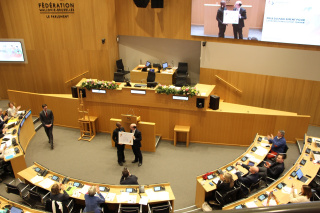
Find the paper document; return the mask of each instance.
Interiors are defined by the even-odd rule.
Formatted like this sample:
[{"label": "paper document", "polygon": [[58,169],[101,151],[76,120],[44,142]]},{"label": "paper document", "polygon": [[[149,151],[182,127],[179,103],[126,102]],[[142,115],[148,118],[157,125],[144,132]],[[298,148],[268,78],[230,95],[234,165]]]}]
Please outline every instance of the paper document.
[{"label": "paper document", "polygon": [[262,147],[258,147],[256,151],[254,152],[258,155],[263,156],[267,154],[268,153],[268,149],[267,151],[266,149]]},{"label": "paper document", "polygon": [[238,24],[239,22],[239,13],[238,11],[224,10],[223,21],[224,24]]},{"label": "paper document", "polygon": [[261,203],[265,206],[274,206],[278,204],[276,202],[273,198],[269,200],[269,205],[267,205],[267,200],[269,199],[266,199]]},{"label": "paper document", "polygon": [[84,185],[81,190],[80,193],[85,194],[87,193],[91,186],[89,185]]},{"label": "paper document", "polygon": [[148,197],[150,201],[155,200],[169,200],[169,193],[165,191],[160,191],[162,192],[154,192],[153,195],[152,193],[150,197],[148,194]]},{"label": "paper document", "polygon": [[250,202],[245,203],[245,205],[249,208],[254,208],[258,207],[254,201]]},{"label": "paper document", "polygon": [[320,154],[314,154],[314,157],[316,161],[319,161],[320,159]]},{"label": "paper document", "polygon": [[17,154],[14,152],[14,148],[6,148],[8,149],[4,150],[4,156],[8,156],[13,155],[14,156]]},{"label": "paper document", "polygon": [[[292,193],[292,188],[287,186],[286,186],[282,188],[282,192],[285,193],[289,194]],[[297,193],[297,189],[295,189],[295,193]]]},{"label": "paper document", "polygon": [[130,197],[129,192],[123,192],[119,195],[116,195],[117,199],[118,204],[119,203],[123,203],[128,201]]},{"label": "paper document", "polygon": [[218,182],[220,179],[221,178],[217,177],[212,180],[215,184],[218,184]]},{"label": "paper document", "polygon": [[313,142],[317,142],[320,143],[320,139],[314,138],[312,140]]},{"label": "paper document", "polygon": [[133,135],[134,137],[133,133],[125,132],[119,132],[118,134],[119,138],[118,136],[119,140],[119,144],[122,144],[133,145]]},{"label": "paper document", "polygon": [[33,184],[34,184],[43,180],[45,178],[43,176],[39,176],[37,175],[30,180]]},{"label": "paper document", "polygon": [[40,186],[44,188],[48,189],[56,182],[48,178],[47,178],[45,179],[39,183]]},{"label": "paper document", "polygon": [[148,197],[146,196],[142,196],[140,199],[139,204],[146,205],[148,204]]},{"label": "paper document", "polygon": [[136,203],[137,199],[137,195],[129,195],[128,199],[128,203]]},{"label": "paper document", "polygon": [[108,193],[106,197],[105,196],[105,200],[110,202],[113,201],[116,195],[116,193]]}]

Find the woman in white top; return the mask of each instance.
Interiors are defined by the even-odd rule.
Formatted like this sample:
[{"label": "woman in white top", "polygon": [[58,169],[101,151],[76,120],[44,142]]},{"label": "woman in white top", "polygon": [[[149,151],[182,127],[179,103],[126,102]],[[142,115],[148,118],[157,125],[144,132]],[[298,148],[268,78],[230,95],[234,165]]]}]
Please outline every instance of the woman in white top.
[{"label": "woman in white top", "polygon": [[311,187],[307,185],[303,185],[301,189],[301,192],[297,195],[294,189],[294,185],[292,185],[292,192],[290,194],[290,200],[289,202],[293,203],[297,203],[310,202],[310,198],[312,197]]},{"label": "woman in white top", "polygon": [[8,117],[12,117],[16,116],[18,112],[21,107],[22,106],[18,106],[17,108],[15,107],[13,102],[9,102],[8,105],[9,109],[8,107]]}]

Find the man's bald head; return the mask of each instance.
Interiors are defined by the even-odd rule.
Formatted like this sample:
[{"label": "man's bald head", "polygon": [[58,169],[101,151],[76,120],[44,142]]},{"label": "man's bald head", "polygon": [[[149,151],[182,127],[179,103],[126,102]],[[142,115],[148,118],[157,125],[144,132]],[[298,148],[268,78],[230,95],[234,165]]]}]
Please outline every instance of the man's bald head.
[{"label": "man's bald head", "polygon": [[119,122],[117,122],[116,125],[118,128],[121,128],[121,123]]},{"label": "man's bald head", "polygon": [[250,167],[249,171],[253,174],[255,174],[259,172],[259,168],[255,166],[251,166],[253,167]]}]

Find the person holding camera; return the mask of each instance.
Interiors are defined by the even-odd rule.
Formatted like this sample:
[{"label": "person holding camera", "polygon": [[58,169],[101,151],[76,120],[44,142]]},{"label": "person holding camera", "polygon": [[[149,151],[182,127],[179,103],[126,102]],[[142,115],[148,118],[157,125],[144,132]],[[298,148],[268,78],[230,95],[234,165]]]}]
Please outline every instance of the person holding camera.
[{"label": "person holding camera", "polygon": [[137,179],[138,181],[138,177],[134,176],[136,175],[131,175],[128,169],[127,170],[126,166],[122,172],[122,176],[120,180],[120,185],[139,185]]},{"label": "person holding camera", "polygon": [[142,135],[141,137],[141,132],[137,129],[136,124],[134,124],[134,123],[130,125],[130,132],[133,133],[133,142],[132,149],[135,156],[135,159],[131,162],[134,163],[139,162],[138,166],[140,167],[142,164],[142,154],[140,149],[141,145]]}]

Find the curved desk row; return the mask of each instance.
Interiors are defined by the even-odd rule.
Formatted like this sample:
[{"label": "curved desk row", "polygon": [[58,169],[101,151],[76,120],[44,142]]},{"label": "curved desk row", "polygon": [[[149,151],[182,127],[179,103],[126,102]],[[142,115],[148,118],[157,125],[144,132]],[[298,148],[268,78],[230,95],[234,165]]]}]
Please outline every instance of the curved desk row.
[{"label": "curved desk row", "polygon": [[[20,171],[27,168],[25,160],[25,153],[29,143],[32,138],[35,134],[35,131],[31,114],[31,110],[28,110],[21,119],[17,118],[11,118],[8,122],[7,126],[14,123],[16,124],[12,128],[8,129],[6,134],[1,140],[1,144],[5,142],[5,138],[10,139],[5,143],[10,144],[13,138],[16,140],[17,144],[16,146],[12,145],[5,150],[4,159],[6,161],[10,161],[12,166],[15,177],[18,177],[17,174]],[[19,150],[18,154],[14,149],[18,149]]]},{"label": "curved desk row", "polygon": [[[320,164],[313,162],[314,156],[312,151],[320,151],[320,149],[313,140],[312,142],[308,142],[308,138],[312,138],[305,135],[305,144],[300,156],[290,170],[283,176],[274,182],[268,187],[254,194],[249,197],[235,202],[230,204],[223,207],[223,210],[227,209],[242,208],[261,207],[266,206],[266,198],[263,201],[259,200],[259,196],[264,197],[263,194],[266,197],[269,192],[273,191],[274,194],[280,202],[279,204],[286,204],[289,202],[290,198],[289,194],[291,193],[291,188],[293,184],[298,193],[301,192],[301,188],[304,184],[308,185],[313,179],[316,175],[320,167]],[[294,172],[298,170],[300,168],[302,172],[306,179],[305,182],[303,182],[297,179],[297,176],[293,177],[290,175]],[[305,164],[303,166],[301,163],[302,160],[305,160]],[[306,152],[310,148],[310,154]],[[282,189],[278,189],[282,185]],[[318,140],[320,141],[319,137]]]},{"label": "curved desk row", "polygon": [[3,210],[7,209],[11,209],[11,211],[14,211],[10,208],[14,207],[17,208],[21,210],[23,210],[24,213],[37,213],[44,212],[44,211],[33,209],[28,207],[15,202],[8,199],[2,196],[0,196],[0,209]]},{"label": "curved desk row", "polygon": [[[157,203],[161,203],[165,201],[170,201],[172,208],[172,213],[174,208],[174,202],[175,198],[169,183],[146,185],[145,187],[144,185],[145,193],[139,193],[139,185],[112,185],[99,183],[95,183],[81,180],[73,178],[69,178],[66,188],[73,187],[75,183],[79,183],[83,185],[83,187],[76,187],[70,197],[74,198],[78,202],[84,204],[84,194],[86,194],[89,186],[95,185],[99,185],[101,187],[109,188],[108,192],[100,191],[106,199],[105,203],[107,204],[109,209],[117,209],[120,203],[138,204],[143,201],[142,199],[148,198],[148,202],[153,204]],[[66,176],[50,170],[47,168],[35,162],[33,165],[22,171],[18,173],[25,181],[31,183],[31,184],[50,191],[51,187],[54,183],[58,183],[62,181]],[[37,176],[36,168],[43,170],[47,170],[49,172],[44,176]],[[133,189],[136,193],[129,193],[130,196],[126,193],[127,189]],[[154,188],[159,186],[162,188],[161,191],[153,191],[156,189]],[[54,176],[59,178],[56,180],[52,180],[56,178]],[[144,209],[147,209],[146,205]]]},{"label": "curved desk row", "polygon": [[[240,156],[233,161],[224,166],[220,168],[222,171],[232,173],[234,181],[237,179],[235,167],[236,167],[236,163],[240,161],[244,163],[244,164],[248,164],[249,161],[253,162],[255,166],[262,162],[266,156],[270,149],[269,143],[264,136],[256,134],[256,135],[252,143],[246,151]],[[211,180],[204,180],[203,175],[197,176],[196,191],[195,205],[200,208],[204,201],[206,197],[210,196],[211,192],[216,189],[216,184]],[[242,173],[247,174],[248,172],[247,170],[240,166],[236,168],[238,168]],[[212,172],[217,173],[218,169]],[[254,147],[255,151],[251,151]],[[215,175],[219,178],[218,174]]]}]

